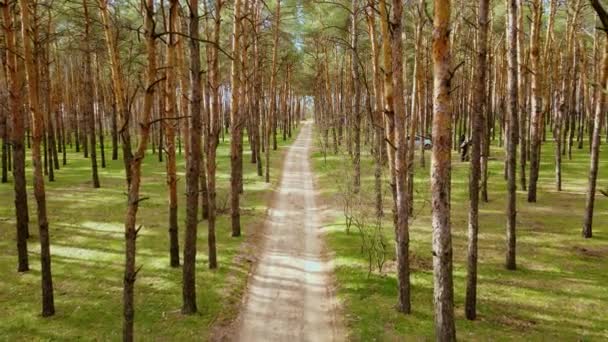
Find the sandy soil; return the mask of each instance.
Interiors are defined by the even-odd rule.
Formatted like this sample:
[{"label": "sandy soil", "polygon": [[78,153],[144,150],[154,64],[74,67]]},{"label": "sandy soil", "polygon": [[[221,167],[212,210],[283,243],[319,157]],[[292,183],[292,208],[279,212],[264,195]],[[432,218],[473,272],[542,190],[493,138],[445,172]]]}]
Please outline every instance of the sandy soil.
[{"label": "sandy soil", "polygon": [[282,179],[273,200],[266,223],[265,232],[257,262],[250,278],[242,309],[236,324],[235,341],[344,341],[343,329],[333,292],[331,265],[324,256],[321,232],[321,213],[315,202],[315,193],[309,159],[312,146],[312,123],[305,122],[297,139],[289,149],[285,159]]}]

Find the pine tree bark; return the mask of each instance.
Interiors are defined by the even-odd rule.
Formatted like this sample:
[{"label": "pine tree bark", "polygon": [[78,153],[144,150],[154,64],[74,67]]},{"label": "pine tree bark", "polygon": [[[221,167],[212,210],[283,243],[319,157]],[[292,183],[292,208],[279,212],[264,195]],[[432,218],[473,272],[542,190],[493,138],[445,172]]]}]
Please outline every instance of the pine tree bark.
[{"label": "pine tree bark", "polygon": [[241,130],[241,114],[242,110],[240,101],[241,97],[241,84],[240,80],[241,66],[241,9],[242,5],[241,0],[235,0],[234,5],[234,17],[232,43],[232,50],[231,83],[232,87],[231,92],[230,121],[231,146],[230,151],[231,170],[230,187],[231,218],[232,236],[237,237],[241,235],[240,216],[240,173],[241,171],[239,162],[241,157],[239,151],[239,143],[242,139]]},{"label": "pine tree bark", "polygon": [[6,60],[9,80],[9,108],[11,113],[12,133],[11,141],[13,152],[13,177],[15,197],[16,228],[18,261],[17,272],[24,272],[29,270],[29,263],[27,249],[28,227],[28,210],[25,171],[25,148],[24,144],[25,126],[21,92],[22,82],[18,69],[19,65],[16,52],[16,30],[10,7],[8,1],[0,2],[4,24],[5,38],[7,50]]},{"label": "pine tree bark", "polygon": [[454,319],[454,303],[452,269],[452,247],[450,213],[450,189],[451,169],[452,121],[451,85],[452,73],[451,69],[450,26],[451,0],[434,0],[434,20],[432,52],[434,76],[434,87],[433,143],[431,162],[432,221],[433,233],[434,307],[436,341],[455,341],[456,337]]},{"label": "pine tree bark", "polygon": [[219,65],[219,47],[221,28],[221,9],[223,4],[223,0],[216,0],[213,34],[213,45],[211,49],[211,54],[209,70],[210,70],[209,79],[211,91],[211,103],[209,125],[208,124],[207,158],[208,226],[209,267],[213,268],[217,267],[215,238],[216,220],[216,153],[220,130],[221,115],[219,85],[219,78],[220,74]]},{"label": "pine tree bark", "polygon": [[123,159],[126,175],[127,185],[130,186],[131,182],[131,162],[133,157],[129,129],[130,112],[125,92],[124,77],[122,70],[122,65],[120,59],[119,52],[114,33],[111,28],[110,23],[108,7],[108,0],[98,0],[100,9],[100,15],[105,37],[108,54],[110,57],[110,63],[113,87],[117,109],[120,119],[120,127],[117,129],[121,137],[121,144],[123,152]]},{"label": "pine tree bark", "polygon": [[41,143],[43,136],[43,130],[44,120],[39,103],[38,78],[38,74],[34,59],[34,51],[33,42],[36,43],[32,36],[33,29],[30,17],[30,12],[36,4],[28,0],[19,0],[21,17],[21,27],[23,46],[23,57],[25,61],[25,68],[28,92],[30,117],[32,128],[32,144],[31,148],[33,171],[34,194],[37,204],[40,246],[42,301],[42,317],[53,316],[55,312],[51,265],[49,225],[47,216],[46,199],[41,153]]},{"label": "pine tree bark", "polygon": [[[595,111],[593,133],[591,147],[591,155],[589,176],[589,180],[586,198],[585,216],[583,225],[582,234],[584,238],[592,238],[592,227],[596,186],[599,164],[599,151],[601,143],[601,130],[604,125],[605,114],[606,90],[608,87],[608,44],[605,44],[605,48],[602,63],[602,73],[599,92],[599,97],[596,106]],[[600,0],[590,0],[592,5],[601,21],[604,30],[608,36],[608,15],[599,1]]]},{"label": "pine tree bark", "polygon": [[274,23],[273,44],[272,61],[270,81],[270,99],[269,110],[267,114],[266,131],[266,148],[265,152],[266,166],[265,179],[266,183],[270,183],[270,140],[272,135],[274,144],[274,148],[276,151],[276,136],[274,126],[276,111],[276,83],[279,42],[281,6],[281,0],[278,0],[276,4]]},{"label": "pine tree bark", "polygon": [[[527,155],[527,117],[526,98],[527,94],[526,89],[526,74],[526,63],[524,43],[525,37],[523,11],[519,10],[517,17],[517,57],[518,79],[517,85],[518,87],[518,117],[517,124],[519,147],[520,150],[519,157],[520,170],[519,177],[520,186],[523,191],[527,189],[526,169]],[[519,0],[518,5],[520,9],[523,8],[524,0]]]},{"label": "pine tree bark", "polygon": [[402,23],[403,9],[403,2],[399,0],[393,0],[392,7],[390,37],[392,48],[393,106],[395,121],[395,140],[396,144],[395,161],[396,206],[397,220],[396,232],[397,278],[399,286],[399,297],[398,310],[407,314],[411,313],[410,292],[409,247],[409,198],[407,182],[408,168],[408,161],[407,152],[408,142],[406,134],[406,119],[404,98],[403,65],[403,44],[402,37],[403,27]]},{"label": "pine tree bark", "polygon": [[487,107],[486,97],[488,28],[489,22],[489,0],[479,0],[477,42],[478,43],[474,85],[475,85],[472,116],[471,146],[469,192],[468,237],[467,270],[467,280],[465,304],[465,315],[467,319],[472,320],[476,319],[477,286],[478,240],[479,218],[479,196],[481,172],[481,151],[484,128],[484,114]]},{"label": "pine tree bark", "polygon": [[166,164],[169,206],[169,239],[170,243],[169,250],[171,267],[179,267],[180,263],[179,257],[178,218],[177,174],[176,167],[175,133],[177,120],[176,109],[177,104],[176,95],[176,75],[180,73],[177,64],[176,44],[177,42],[177,20],[179,5],[178,0],[170,0],[169,17],[169,39],[167,47],[167,63],[165,97],[165,121],[163,122],[165,126],[167,160]]},{"label": "pine tree bark", "polygon": [[197,250],[196,245],[198,222],[198,210],[200,161],[202,125],[201,118],[201,101],[202,97],[201,90],[199,26],[198,0],[189,0],[189,39],[191,95],[190,116],[189,150],[186,174],[186,228],[183,261],[183,299],[182,314],[193,314],[197,312],[196,295],[195,262]]},{"label": "pine tree bark", "polygon": [[361,181],[361,169],[360,165],[361,146],[361,94],[359,66],[360,63],[358,55],[358,36],[357,27],[359,7],[358,4],[358,0],[352,0],[351,7],[351,25],[350,29],[351,43],[351,47],[350,51],[351,55],[351,59],[352,87],[353,97],[352,101],[354,146],[353,161],[354,172],[353,179],[353,192],[358,194]]},{"label": "pine tree bark", "polygon": [[542,17],[543,9],[541,0],[534,0],[532,3],[532,14],[533,18],[531,31],[530,44],[530,55],[532,98],[532,113],[530,129],[531,130],[530,145],[530,175],[528,191],[528,202],[536,202],[537,194],[537,185],[539,173],[541,149],[542,112],[542,81],[543,73],[541,72],[542,68],[540,64],[540,31],[542,23]]},{"label": "pine tree bark", "polygon": [[125,222],[125,262],[123,298],[123,341],[134,341],[134,286],[139,269],[136,270],[136,241],[138,232],[141,227],[136,229],[136,217],[141,199],[139,195],[142,178],[141,168],[150,136],[151,117],[155,98],[156,74],[156,57],[154,24],[154,0],[147,0],[143,4],[144,28],[147,57],[146,76],[146,87],[144,97],[143,111],[141,121],[138,126],[140,127],[139,138],[139,144],[130,165],[132,178],[128,192],[128,205]]},{"label": "pine tree bark", "polygon": [[[85,38],[83,42],[85,51],[84,52],[84,67],[85,71],[83,75],[86,79],[84,87],[85,97],[85,113],[87,126],[86,130],[89,140],[91,167],[92,182],[94,188],[100,188],[98,169],[96,147],[95,113],[94,103],[95,99],[94,92],[94,82],[93,77],[95,77],[93,71],[91,54],[92,54],[89,44],[90,38],[90,28],[91,24],[88,12],[87,0],[83,0],[83,10],[85,21]],[[52,126],[48,128],[52,131]]]},{"label": "pine tree bark", "polygon": [[519,8],[518,0],[507,0],[509,10],[508,17],[508,53],[507,57],[508,63],[508,106],[507,110],[508,120],[507,159],[507,232],[506,236],[507,240],[506,268],[510,270],[516,270],[516,159],[518,104],[518,90],[517,39],[518,32],[517,27],[517,19]]},{"label": "pine tree bark", "polygon": [[[384,134],[382,112],[382,102],[381,77],[379,63],[379,57],[378,44],[376,36],[376,30],[374,0],[368,0],[368,5],[366,15],[368,23],[368,29],[371,48],[372,69],[373,95],[374,100],[373,107],[373,114],[371,119],[374,130],[374,182],[375,196],[376,218],[383,218],[383,202],[382,179],[382,172],[383,166],[382,153],[384,145]],[[334,134],[335,132],[335,124],[334,126]]]}]

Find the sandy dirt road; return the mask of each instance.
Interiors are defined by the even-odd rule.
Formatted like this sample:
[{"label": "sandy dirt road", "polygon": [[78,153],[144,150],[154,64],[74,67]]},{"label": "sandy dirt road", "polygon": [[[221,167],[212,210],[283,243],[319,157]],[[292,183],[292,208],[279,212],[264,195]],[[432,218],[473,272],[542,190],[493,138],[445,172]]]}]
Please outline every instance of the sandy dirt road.
[{"label": "sandy dirt road", "polygon": [[287,153],[280,185],[275,194],[266,223],[265,232],[257,264],[254,268],[236,327],[236,341],[341,341],[345,339],[335,299],[332,293],[331,265],[323,256],[323,244],[320,232],[320,215],[315,203],[315,194],[309,156],[312,146],[312,123],[306,122],[302,126],[299,136]]}]

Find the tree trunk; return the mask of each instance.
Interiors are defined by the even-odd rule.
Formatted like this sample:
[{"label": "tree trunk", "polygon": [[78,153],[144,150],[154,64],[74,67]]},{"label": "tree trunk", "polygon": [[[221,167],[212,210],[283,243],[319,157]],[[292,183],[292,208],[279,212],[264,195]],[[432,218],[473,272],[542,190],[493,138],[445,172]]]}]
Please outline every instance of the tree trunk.
[{"label": "tree trunk", "polygon": [[507,241],[506,268],[510,270],[516,270],[516,159],[518,103],[518,76],[517,53],[517,19],[519,8],[518,0],[507,0],[509,9],[508,20],[508,53],[507,57],[508,61],[508,109],[507,107],[508,119],[507,160],[507,211]]},{"label": "tree trunk", "polygon": [[131,181],[128,193],[128,205],[125,222],[125,265],[123,299],[123,341],[134,341],[133,325],[134,321],[134,285],[139,269],[136,270],[136,241],[138,232],[141,227],[136,229],[136,217],[141,199],[139,195],[142,178],[141,169],[150,135],[151,115],[155,98],[156,74],[156,58],[154,24],[154,0],[146,0],[143,7],[144,25],[147,57],[146,78],[146,86],[144,98],[142,121],[138,124],[140,128],[139,137],[139,144],[131,163]]},{"label": "tree trunk", "polygon": [[130,135],[129,130],[129,123],[130,115],[127,97],[125,93],[124,76],[122,72],[122,67],[119,54],[118,46],[115,40],[115,34],[111,29],[108,8],[108,0],[99,0],[101,21],[104,31],[107,49],[110,57],[110,62],[114,94],[118,112],[121,120],[118,131],[122,139],[123,160],[126,174],[127,185],[130,186],[131,182],[131,161],[133,157],[132,152]]},{"label": "tree trunk", "polygon": [[399,297],[398,310],[407,314],[411,313],[410,292],[409,247],[409,228],[408,224],[409,214],[409,201],[407,181],[408,169],[407,151],[408,143],[406,132],[406,119],[404,98],[403,71],[403,57],[402,24],[403,2],[399,0],[393,0],[392,7],[390,38],[392,47],[393,106],[395,121],[395,138],[396,143],[395,162],[396,204],[397,221],[396,232],[397,278],[399,286]]},{"label": "tree trunk", "polygon": [[541,125],[543,112],[542,111],[542,68],[540,65],[540,31],[542,23],[542,0],[534,0],[532,4],[533,14],[533,19],[531,32],[530,45],[531,76],[532,86],[532,115],[530,129],[531,129],[530,164],[530,175],[528,193],[528,202],[536,202],[537,192],[537,185],[539,173],[541,149]]},{"label": "tree trunk", "polygon": [[240,81],[241,63],[240,59],[241,55],[241,49],[240,45],[241,37],[241,0],[235,0],[234,5],[234,17],[232,43],[232,59],[231,82],[232,87],[231,91],[230,126],[231,143],[230,154],[231,167],[230,188],[231,219],[232,233],[233,238],[241,235],[240,218],[240,171],[239,162],[241,157],[239,152],[239,143],[242,139],[241,133],[241,114],[242,110],[241,105],[241,86]]},{"label": "tree trunk", "polygon": [[[604,112],[606,97],[606,90],[608,87],[608,44],[605,44],[605,48],[602,63],[602,73],[599,92],[599,97],[596,104],[594,120],[593,136],[591,144],[591,155],[589,176],[589,180],[586,198],[585,216],[583,225],[582,234],[584,238],[592,238],[592,227],[596,186],[599,164],[599,153],[601,142],[601,130],[604,124],[605,112]],[[604,30],[608,30],[608,15],[598,0],[591,0],[592,5],[597,13],[602,23]]]},{"label": "tree trunk", "polygon": [[19,0],[21,17],[21,26],[23,46],[23,55],[25,62],[25,69],[28,88],[29,107],[32,129],[32,144],[31,148],[32,162],[34,173],[33,179],[34,187],[34,193],[37,204],[40,246],[42,301],[42,317],[53,316],[55,312],[51,266],[49,226],[46,209],[45,187],[43,173],[40,147],[43,134],[43,126],[44,120],[39,103],[38,82],[38,75],[34,61],[34,49],[37,47],[32,47],[32,42],[36,42],[32,37],[32,26],[30,20],[30,10],[37,5],[29,0]]},{"label": "tree trunk", "polygon": [[452,73],[450,69],[451,55],[449,34],[451,6],[450,0],[434,0],[433,54],[434,88],[433,141],[431,164],[432,219],[433,237],[434,301],[435,330],[437,341],[455,341],[456,337],[454,320],[452,266],[452,248],[450,212],[451,146],[452,129],[451,125],[452,121],[451,84]]},{"label": "tree trunk", "polygon": [[221,28],[221,9],[223,2],[222,0],[216,0],[213,36],[214,45],[211,51],[209,80],[211,87],[211,100],[210,117],[208,130],[207,153],[208,222],[209,268],[217,268],[215,235],[216,221],[216,154],[219,135],[221,116],[219,85],[219,47]]},{"label": "tree trunk", "polygon": [[[177,120],[176,113],[176,75],[178,74],[176,50],[177,36],[175,33],[170,33],[167,48],[167,63],[168,69],[166,73],[165,106],[165,121],[163,122],[165,126],[167,162],[166,163],[169,204],[169,238],[170,244],[169,248],[170,262],[170,267],[179,267],[180,263],[179,257],[178,218],[177,174],[176,165],[175,132]],[[169,32],[178,32],[177,24],[177,20],[179,5],[178,0],[171,0],[169,11]]]},{"label": "tree trunk", "polygon": [[197,312],[195,274],[197,228],[198,224],[198,214],[199,182],[202,128],[201,119],[201,101],[200,60],[198,0],[190,0],[188,5],[189,11],[189,23],[190,71],[191,88],[189,150],[186,173],[186,228],[183,261],[183,299],[182,314],[192,314]]},{"label": "tree trunk", "polygon": [[270,81],[270,107],[267,114],[266,131],[266,168],[265,179],[266,183],[270,183],[270,175],[269,171],[270,165],[270,141],[271,135],[273,136],[274,148],[276,151],[276,135],[274,127],[274,123],[276,114],[276,77],[277,71],[279,42],[280,24],[280,15],[281,1],[278,0],[276,4],[273,40],[273,48],[272,63]]},{"label": "tree trunk", "polygon": [[24,272],[29,270],[29,265],[27,249],[28,227],[28,210],[25,173],[24,120],[21,91],[22,85],[22,80],[17,69],[19,65],[16,52],[16,37],[14,24],[8,3],[3,1],[0,5],[2,12],[4,23],[3,27],[6,34],[5,38],[7,50],[7,66],[9,82],[9,107],[11,112],[12,128],[13,170],[13,177],[15,196],[16,229],[18,260],[17,272]]},{"label": "tree trunk", "polygon": [[94,77],[92,63],[91,52],[89,44],[90,38],[90,19],[88,14],[87,1],[83,0],[83,9],[85,20],[85,37],[84,42],[85,56],[84,67],[85,71],[84,76],[86,80],[84,86],[85,98],[85,112],[87,128],[86,130],[89,140],[92,178],[93,188],[99,188],[100,184],[98,172],[96,149],[95,110],[94,105],[95,98],[94,93]]},{"label": "tree trunk", "polygon": [[[361,148],[361,110],[360,106],[361,98],[359,68],[358,45],[358,41],[357,24],[359,8],[358,7],[358,0],[352,0],[351,9],[351,25],[350,29],[351,43],[351,50],[350,48],[351,58],[352,87],[353,95],[353,126],[354,144],[353,165],[354,169],[353,184],[353,192],[358,194],[361,181],[360,160]],[[398,39],[402,39],[400,35]]]},{"label": "tree trunk", "polygon": [[[374,166],[374,181],[375,197],[376,217],[380,220],[383,216],[383,200],[382,177],[382,154],[384,143],[384,135],[382,115],[382,102],[381,77],[379,63],[379,54],[377,44],[376,33],[375,14],[373,6],[373,0],[368,0],[369,5],[367,11],[369,37],[371,45],[372,71],[373,76],[372,80],[374,93],[373,115],[371,119],[374,130]],[[336,146],[335,131],[334,126],[334,143]]]},{"label": "tree trunk", "polygon": [[472,116],[471,147],[469,190],[468,238],[467,269],[467,280],[465,306],[465,315],[467,319],[472,320],[476,319],[477,285],[478,234],[479,222],[478,214],[479,212],[479,184],[481,176],[481,165],[480,163],[481,151],[484,128],[484,111],[487,107],[486,97],[486,86],[487,48],[489,0],[479,0],[477,48],[477,56],[474,85],[475,85]]}]

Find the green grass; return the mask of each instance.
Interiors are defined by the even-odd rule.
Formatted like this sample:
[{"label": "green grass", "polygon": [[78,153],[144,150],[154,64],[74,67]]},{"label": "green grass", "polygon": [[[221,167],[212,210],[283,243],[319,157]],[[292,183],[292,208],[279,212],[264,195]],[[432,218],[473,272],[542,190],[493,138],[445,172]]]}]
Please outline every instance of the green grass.
[{"label": "green grass", "polygon": [[[471,322],[464,319],[468,197],[468,162],[463,164],[454,153],[452,179],[452,226],[454,258],[455,312],[458,338],[462,340],[608,340],[608,199],[600,195],[596,199],[593,239],[581,239],[581,232],[589,164],[588,147],[573,150],[573,160],[563,159],[563,192],[554,191],[553,143],[547,142],[543,147],[537,204],[528,204],[526,191],[518,191],[517,271],[508,271],[504,268],[506,217],[506,183],[503,179],[503,149],[494,146],[489,167],[489,203],[480,204],[478,320]],[[385,274],[375,273],[368,277],[366,258],[361,254],[359,237],[356,228],[346,235],[340,204],[338,180],[349,177],[337,177],[351,162],[343,157],[329,155],[326,163],[320,151],[313,155],[318,188],[336,209],[334,222],[326,227],[328,244],[334,254],[339,298],[342,302],[351,339],[356,341],[429,340],[434,339],[430,205],[429,152],[425,169],[421,169],[416,158],[415,195],[415,216],[410,225],[410,258],[413,270],[411,276],[413,313],[407,316],[396,312],[397,286],[394,269],[393,235],[389,193],[385,192],[385,235],[389,243],[389,260]],[[364,190],[372,194],[373,164],[368,154],[362,160],[362,179]],[[603,145],[598,186],[608,188],[608,148]]]},{"label": "green grass", "polygon": [[[31,271],[21,274],[16,272],[17,261],[13,196],[13,183],[0,185],[0,340],[119,340],[121,336],[122,314],[122,284],[124,257],[124,218],[126,207],[125,184],[122,161],[109,161],[107,169],[100,169],[101,189],[92,189],[90,178],[90,160],[68,149],[68,164],[56,172],[56,182],[46,182],[46,190],[51,239],[52,268],[55,294],[56,315],[50,318],[40,317],[40,271],[36,208],[31,185],[31,160],[27,159],[28,190],[32,236],[28,242]],[[169,268],[168,237],[168,203],[164,163],[159,163],[157,155],[148,154],[144,162],[141,195],[150,198],[140,204],[137,223],[143,225],[137,243],[137,265],[144,265],[135,284],[135,335],[138,340],[205,340],[210,334],[213,326],[230,321],[237,313],[250,265],[246,256],[252,246],[244,242],[261,229],[266,213],[267,199],[279,177],[285,148],[291,141],[283,142],[279,136],[279,150],[271,153],[272,164],[270,185],[257,175],[255,165],[250,163],[250,154],[245,137],[244,152],[244,194],[242,198],[242,226],[245,237],[230,238],[230,217],[225,214],[218,217],[217,242],[219,269],[210,272],[207,266],[207,231],[205,222],[199,224],[197,266],[196,274],[199,315],[187,316],[181,315],[181,269]],[[229,166],[229,144],[227,140],[218,147],[218,208],[228,206]],[[184,172],[184,158],[178,155],[180,235],[183,231],[185,217]]]}]

